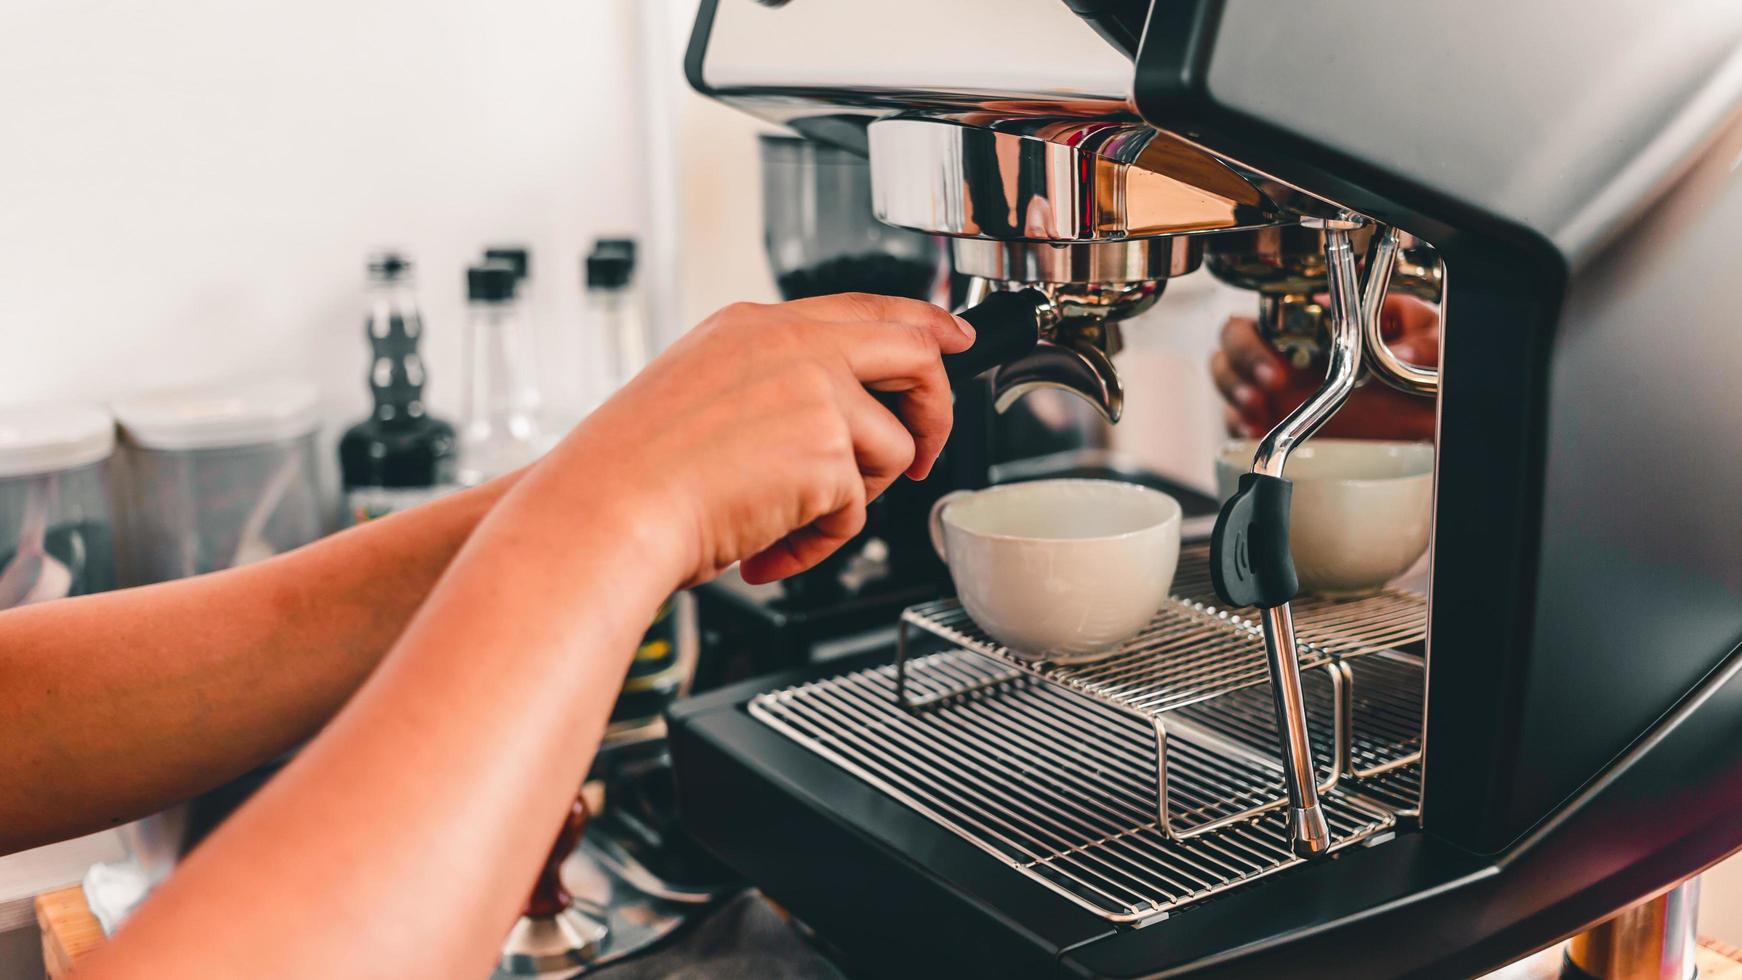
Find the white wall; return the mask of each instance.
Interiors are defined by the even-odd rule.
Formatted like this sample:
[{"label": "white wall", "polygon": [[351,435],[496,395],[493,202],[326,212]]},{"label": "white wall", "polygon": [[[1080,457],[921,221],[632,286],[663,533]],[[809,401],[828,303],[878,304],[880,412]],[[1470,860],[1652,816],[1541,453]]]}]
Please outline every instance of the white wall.
[{"label": "white wall", "polygon": [[[486,241],[516,239],[532,245],[544,344],[553,351],[577,321],[577,255],[598,234],[647,231],[659,332],[667,338],[726,301],[774,298],[761,251],[753,121],[690,93],[677,71],[695,0],[303,0],[274,3],[196,0],[4,0],[0,23],[0,406],[68,398],[104,399],[146,388],[288,372],[319,382],[334,424],[363,412],[365,353],[358,310],[364,252],[381,242],[405,245],[421,263],[433,407],[451,416],[458,412],[462,268]],[[1132,395],[1130,419],[1116,432],[1173,471],[1205,479],[1218,411],[1201,366],[1231,300],[1206,283],[1181,281],[1154,313],[1128,331],[1128,361],[1152,361],[1158,384]],[[1733,896],[1742,871],[1726,865],[1708,875],[1705,930],[1734,942],[1742,933]],[[574,386],[574,369],[547,357],[546,387]]]},{"label": "white wall", "polygon": [[[359,309],[365,251],[379,243],[402,244],[420,262],[432,404],[450,417],[458,411],[463,267],[487,241],[512,240],[531,244],[543,339],[549,349],[578,319],[578,256],[594,235],[635,230],[645,204],[632,0],[300,0],[294,3],[237,3],[232,0],[7,0],[0,13],[0,405],[66,398],[102,399],[143,388],[272,374],[296,374],[319,382],[335,422],[364,412],[366,354]],[[552,357],[545,385],[572,384],[573,371]]]},{"label": "white wall", "polygon": [[[582,353],[571,348],[579,313],[578,255],[596,235],[637,230],[649,199],[634,0],[308,0],[268,3],[203,0],[7,0],[0,4],[0,406],[69,399],[107,400],[137,390],[272,375],[302,376],[321,385],[329,432],[365,412],[367,352],[360,314],[364,254],[379,243],[404,246],[419,262],[433,408],[453,419],[459,409],[463,268],[488,241],[521,241],[531,246],[546,365],[544,387],[574,394]],[[92,859],[89,847],[71,843],[0,861],[0,933],[30,919],[26,891],[79,879]],[[0,979],[25,975],[31,965],[8,953],[35,941],[14,935],[0,954]]]}]

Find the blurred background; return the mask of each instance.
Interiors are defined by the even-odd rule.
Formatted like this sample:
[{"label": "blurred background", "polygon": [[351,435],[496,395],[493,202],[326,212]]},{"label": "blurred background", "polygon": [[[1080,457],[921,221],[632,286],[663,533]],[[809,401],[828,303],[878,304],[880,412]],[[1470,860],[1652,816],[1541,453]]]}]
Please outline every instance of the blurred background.
[{"label": "blurred background", "polygon": [[[15,371],[0,394],[0,407],[64,400],[108,401],[139,392],[288,374],[315,382],[329,430],[368,409],[362,329],[363,259],[375,247],[402,247],[417,261],[431,410],[449,419],[459,415],[465,266],[487,243],[525,243],[533,255],[532,304],[541,352],[540,385],[550,399],[584,402],[602,385],[596,341],[582,331],[581,257],[596,236],[631,235],[642,244],[638,267],[655,341],[668,340],[723,303],[777,298],[762,250],[755,120],[692,94],[680,71],[694,0],[525,0],[489,5],[453,0],[332,0],[241,6],[206,0],[164,3],[16,0],[0,11],[0,110],[12,149],[0,162],[0,340]],[[1182,352],[1179,400],[1203,415],[1204,444],[1180,447],[1180,464],[1205,485],[1220,416],[1205,372],[1212,329],[1128,330],[1129,358]],[[1223,293],[1230,311],[1251,305],[1199,275],[1173,284],[1163,304],[1174,308],[1206,291]]]},{"label": "blurred background", "polygon": [[[416,259],[427,402],[434,416],[460,418],[468,269],[488,244],[521,244],[531,253],[526,303],[538,350],[537,381],[546,401],[574,418],[609,392],[604,340],[586,326],[583,259],[597,238],[628,237],[637,241],[636,282],[655,349],[727,302],[778,298],[763,250],[757,136],[763,125],[691,92],[680,70],[695,0],[314,0],[264,5],[202,0],[7,0],[0,12],[0,328],[0,409],[74,401],[103,404],[166,389],[296,378],[316,390],[318,485],[329,515],[339,510],[334,445],[345,426],[370,413],[370,353],[364,330],[366,256],[386,246]],[[1252,297],[1197,274],[1173,282],[1159,305],[1126,331],[1120,371],[1135,378],[1114,443],[1182,482],[1208,489],[1223,413],[1205,367],[1227,315],[1251,312]],[[41,975],[29,896],[79,879],[93,862],[116,859],[121,845],[109,833],[0,860],[0,980]],[[1722,870],[1707,876],[1702,933],[1742,941],[1742,890]]]}]

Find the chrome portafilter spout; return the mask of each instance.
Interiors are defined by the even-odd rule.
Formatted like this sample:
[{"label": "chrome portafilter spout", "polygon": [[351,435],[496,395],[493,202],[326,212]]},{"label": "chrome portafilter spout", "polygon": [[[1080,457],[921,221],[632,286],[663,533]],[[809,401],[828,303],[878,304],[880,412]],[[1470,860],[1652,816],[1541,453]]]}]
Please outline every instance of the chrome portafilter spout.
[{"label": "chrome portafilter spout", "polygon": [[1283,474],[1290,451],[1328,421],[1354,389],[1361,362],[1366,318],[1377,316],[1390,269],[1368,278],[1369,299],[1363,302],[1351,233],[1360,227],[1360,221],[1316,221],[1323,234],[1330,326],[1327,376],[1319,390],[1275,427],[1258,445],[1251,472],[1244,475],[1219,515],[1211,541],[1211,579],[1221,599],[1237,607],[1252,606],[1260,609],[1278,725],[1284,749],[1284,772],[1290,808],[1289,821],[1293,851],[1304,858],[1327,854],[1332,842],[1319,799],[1300,678],[1297,647],[1290,602],[1300,588],[1288,543],[1291,485]]},{"label": "chrome portafilter spout", "polygon": [[[973,277],[968,308],[961,314],[972,322],[983,304],[1002,295],[1022,295],[1031,299],[1033,340],[1019,352],[1007,348],[1000,359],[990,363],[994,409],[1002,413],[1029,392],[1046,387],[1069,391],[1089,402],[1109,422],[1117,422],[1123,411],[1124,390],[1111,359],[1121,348],[1120,322],[1147,311],[1162,295],[1167,278],[1193,270],[1201,260],[1202,246],[1196,238],[1170,237],[1111,243],[1061,244],[959,240],[954,243],[956,270]],[[1006,318],[992,318],[999,344],[1031,328],[1026,319],[1014,324]]]}]

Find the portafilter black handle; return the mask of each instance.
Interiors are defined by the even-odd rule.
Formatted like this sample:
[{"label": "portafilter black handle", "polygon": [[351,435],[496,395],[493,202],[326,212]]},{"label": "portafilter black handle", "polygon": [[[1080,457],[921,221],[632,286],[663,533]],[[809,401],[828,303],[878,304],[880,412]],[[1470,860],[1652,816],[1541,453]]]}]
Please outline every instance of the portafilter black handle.
[{"label": "portafilter black handle", "polygon": [[960,353],[944,355],[942,359],[952,388],[992,368],[1015,361],[1031,352],[1038,343],[1043,312],[1049,304],[1047,297],[1037,289],[992,292],[982,302],[958,314],[975,328],[976,340],[969,349]]}]

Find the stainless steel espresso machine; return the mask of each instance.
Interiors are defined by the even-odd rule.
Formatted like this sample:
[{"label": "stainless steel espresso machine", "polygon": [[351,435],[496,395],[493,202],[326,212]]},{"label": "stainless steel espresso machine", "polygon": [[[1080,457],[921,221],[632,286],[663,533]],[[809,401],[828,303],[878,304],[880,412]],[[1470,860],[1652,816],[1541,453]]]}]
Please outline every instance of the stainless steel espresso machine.
[{"label": "stainless steel espresso machine", "polygon": [[[954,269],[974,281],[968,299],[992,401],[1005,409],[1039,387],[1074,390],[1114,421],[1121,414],[1120,331],[1175,278],[1199,267],[1258,293],[1272,343],[1325,371],[1320,390],[1266,435],[1206,542],[1187,546],[1171,602],[1145,634],[1111,659],[1080,667],[1015,661],[946,598],[904,610],[898,647],[718,690],[672,711],[672,745],[685,824],[695,838],[808,925],[854,975],[1156,977],[1178,975],[1474,976],[1545,947],[1681,882],[1742,845],[1742,515],[1742,453],[1724,450],[1742,413],[1727,275],[1742,214],[1742,9],[1726,2],[1352,4],[1328,0],[703,0],[685,67],[697,90],[814,140],[868,156],[876,215],[891,225],[950,237]],[[1343,602],[1299,595],[1288,543],[1289,457],[1362,384],[1388,384],[1438,406],[1431,587]],[[1444,320],[1438,367],[1400,362],[1378,335],[1388,291],[1435,299]]]}]

